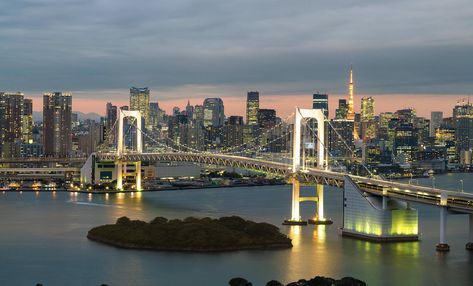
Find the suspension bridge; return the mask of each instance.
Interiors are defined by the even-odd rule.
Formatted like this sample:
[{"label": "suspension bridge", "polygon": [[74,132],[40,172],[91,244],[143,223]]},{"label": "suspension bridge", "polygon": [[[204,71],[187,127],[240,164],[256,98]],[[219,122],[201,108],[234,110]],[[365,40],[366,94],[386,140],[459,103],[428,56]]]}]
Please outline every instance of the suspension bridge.
[{"label": "suspension bridge", "polygon": [[[296,109],[295,112],[280,123],[260,134],[244,144],[208,151],[184,144],[166,136],[154,136],[142,129],[142,118],[139,111],[120,110],[118,117],[101,149],[89,156],[81,169],[81,181],[85,183],[95,183],[97,167],[101,162],[113,162],[114,168],[112,176],[117,183],[117,190],[130,187],[123,183],[131,178],[135,182],[134,187],[138,192],[142,189],[141,162],[187,162],[203,165],[209,165],[251,170],[285,178],[292,184],[291,218],[283,222],[288,225],[323,224],[331,224],[324,214],[324,185],[343,189],[343,227],[339,230],[344,235],[379,241],[405,241],[418,240],[419,236],[417,210],[411,207],[411,203],[424,204],[438,208],[440,212],[439,243],[436,247],[438,251],[449,251],[449,246],[446,241],[447,215],[464,214],[469,216],[469,241],[466,246],[468,250],[473,250],[473,194],[390,181],[372,175],[369,169],[364,166],[367,176],[361,176],[333,170],[343,170],[330,153],[326,141],[326,128],[333,128],[321,109]],[[290,142],[287,152],[271,158],[262,158],[261,154],[269,144],[284,139]],[[300,213],[300,202],[315,202],[316,207],[313,217],[306,220],[302,219]],[[300,184],[315,185],[314,195],[307,197],[301,196]],[[132,127],[135,132],[135,141],[132,148],[126,146],[124,138]],[[159,151],[143,152],[143,138],[159,147]],[[262,143],[262,139],[276,129],[282,130],[281,135]],[[338,133],[334,130],[340,141],[354,154],[351,148]],[[312,143],[317,148],[305,148],[307,142]],[[123,129],[128,125],[128,131]],[[133,168],[129,171],[130,164]]]}]

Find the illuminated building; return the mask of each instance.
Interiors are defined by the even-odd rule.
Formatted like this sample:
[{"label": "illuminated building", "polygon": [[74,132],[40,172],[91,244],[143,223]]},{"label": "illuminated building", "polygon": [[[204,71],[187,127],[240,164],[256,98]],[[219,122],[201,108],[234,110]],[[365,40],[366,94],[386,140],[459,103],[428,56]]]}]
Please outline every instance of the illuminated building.
[{"label": "illuminated building", "polygon": [[205,127],[209,127],[210,126],[215,127],[219,127],[224,125],[225,116],[224,115],[224,107],[223,102],[221,98],[205,98],[203,106],[204,110],[204,114],[203,123]]},{"label": "illuminated building", "polygon": [[72,146],[71,122],[72,104],[72,93],[55,92],[53,93],[45,93],[43,96],[43,142],[44,154],[47,156],[66,157],[68,156]]},{"label": "illuminated building", "polygon": [[469,102],[464,101],[457,103],[453,110],[453,115],[454,123],[456,131],[456,141],[457,153],[461,154],[465,151],[473,150],[473,105]]},{"label": "illuminated building", "polygon": [[27,144],[32,144],[33,142],[33,137],[32,133],[33,129],[33,106],[32,99],[24,99],[23,109],[22,124],[22,142],[26,143]]},{"label": "illuminated building", "polygon": [[375,114],[374,103],[374,99],[371,97],[363,97],[361,100],[361,121],[364,122],[369,121],[374,119]]},{"label": "illuminated building", "polygon": [[246,124],[249,125],[258,125],[258,121],[259,101],[259,92],[255,91],[251,91],[247,93],[247,98],[246,119]]},{"label": "illuminated building", "polygon": [[429,130],[429,135],[432,137],[434,137],[436,133],[435,130],[435,129],[440,127],[442,123],[443,119],[443,112],[439,111],[432,111],[431,114],[431,116]]},{"label": "illuminated building", "polygon": [[115,138],[113,138],[113,142],[117,141],[116,140],[116,135],[113,129],[118,115],[118,110],[117,106],[113,105],[112,103],[108,102],[106,105],[106,115],[105,119],[106,121],[105,128],[107,135],[111,134],[115,134]]},{"label": "illuminated building", "polygon": [[276,125],[276,111],[273,109],[259,109],[258,114],[258,122],[260,127],[265,128],[270,128]]},{"label": "illuminated building", "polygon": [[415,128],[410,124],[402,124],[395,129],[394,150],[399,163],[404,163],[411,162],[415,159],[415,155],[418,150],[418,134]]},{"label": "illuminated building", "polygon": [[354,121],[348,120],[331,120],[331,127],[329,130],[329,149],[332,155],[336,157],[351,157],[353,153],[349,150],[354,147],[354,138],[353,134],[354,130]]},{"label": "illuminated building", "polygon": [[339,102],[338,107],[336,110],[336,114],[335,119],[347,119],[348,108],[347,101],[346,99],[339,99]]},{"label": "illuminated building", "polygon": [[314,95],[313,93],[313,109],[322,109],[325,117],[327,120],[329,115],[328,99],[328,95],[326,94],[315,93]]},{"label": "illuminated building", "polygon": [[140,111],[144,120],[144,124],[148,129],[148,126],[151,130],[151,126],[149,118],[149,111],[150,95],[150,91],[148,87],[140,88],[139,88],[134,87],[130,88],[130,103],[129,110],[132,111]]},{"label": "illuminated building", "polygon": [[354,102],[354,89],[353,72],[352,67],[350,67],[349,84],[349,96],[348,103],[347,120],[353,120],[355,119]]}]

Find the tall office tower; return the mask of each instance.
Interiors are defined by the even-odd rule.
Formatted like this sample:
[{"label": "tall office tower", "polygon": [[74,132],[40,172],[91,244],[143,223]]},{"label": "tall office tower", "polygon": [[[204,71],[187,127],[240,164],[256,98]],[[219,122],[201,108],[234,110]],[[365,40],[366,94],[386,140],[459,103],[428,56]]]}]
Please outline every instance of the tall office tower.
[{"label": "tall office tower", "polygon": [[204,109],[204,120],[203,122],[205,127],[211,126],[215,127],[219,127],[224,125],[225,116],[224,115],[224,107],[223,102],[221,98],[206,98],[204,101],[203,105]]},{"label": "tall office tower", "polygon": [[196,123],[197,124],[203,125],[204,117],[204,109],[203,105],[196,105],[194,106],[193,119]]},{"label": "tall office tower", "polygon": [[17,93],[0,93],[0,103],[1,107],[0,128],[1,128],[0,137],[2,143],[7,142],[14,142],[22,139],[22,122],[24,111],[24,94],[19,92]]},{"label": "tall office tower", "polygon": [[322,109],[325,117],[326,117],[327,120],[329,115],[328,100],[328,95],[326,94],[315,93],[314,95],[313,93],[313,109]]},{"label": "tall office tower", "polygon": [[415,154],[418,150],[418,142],[419,138],[418,134],[412,124],[408,123],[409,124],[402,124],[395,128],[394,147],[396,158],[396,162],[401,163],[405,163],[412,162],[415,158]]},{"label": "tall office tower", "polygon": [[148,127],[148,126],[152,127],[150,126],[149,117],[149,109],[150,95],[150,91],[148,87],[140,88],[139,88],[134,87],[130,88],[130,108],[131,112],[136,110],[141,112],[142,116],[144,119],[144,125]]},{"label": "tall office tower", "polygon": [[113,134],[114,132],[114,130],[112,130],[114,127],[118,117],[118,110],[117,106],[113,105],[112,103],[108,102],[106,105],[106,126],[105,124],[107,134]]},{"label": "tall office tower", "polygon": [[374,99],[371,97],[363,97],[361,100],[361,121],[364,122],[368,121],[373,120],[375,115],[374,106]]},{"label": "tall office tower", "polygon": [[350,120],[342,119],[340,120],[331,120],[331,127],[329,130],[329,137],[328,142],[330,151],[333,156],[342,157],[346,157],[351,158],[353,155],[351,150],[354,144],[354,138],[353,134],[354,130],[354,121]]},{"label": "tall office tower", "polygon": [[416,112],[414,109],[410,108],[406,108],[406,109],[397,110],[395,113],[400,122],[404,124],[414,124],[414,120],[416,116]]},{"label": "tall office tower", "polygon": [[354,89],[353,72],[352,67],[350,67],[349,82],[349,93],[348,106],[347,119],[349,120],[353,120],[355,119],[354,102]]},{"label": "tall office tower", "polygon": [[348,109],[347,100],[345,99],[339,99],[339,102],[338,107],[336,110],[336,112],[335,119],[339,120],[342,119],[346,119],[347,117]]},{"label": "tall office tower", "polygon": [[[463,158],[464,156],[463,152],[467,152],[471,149],[473,149],[473,105],[469,102],[463,101],[457,103],[453,110],[453,118],[456,131],[455,139],[457,146],[457,151],[460,156],[458,157]],[[463,159],[461,163],[465,163]]]},{"label": "tall office tower", "polygon": [[223,128],[223,136],[224,146],[231,148],[237,146],[239,146],[243,144],[243,117],[241,116],[230,116],[227,121],[227,123]]},{"label": "tall office tower", "polygon": [[32,133],[33,129],[33,104],[32,99],[24,99],[23,117],[22,120],[22,141],[25,143],[32,144],[33,142],[33,137]]},{"label": "tall office tower", "polygon": [[247,93],[247,98],[246,119],[246,124],[249,125],[258,125],[258,120],[259,100],[259,92],[255,91],[251,91]]},{"label": "tall office tower", "polygon": [[152,125],[152,130],[154,130],[158,128],[158,124],[160,123],[160,118],[161,114],[158,102],[150,102],[149,106],[150,112],[149,118],[150,122],[151,127]]},{"label": "tall office tower", "polygon": [[276,111],[273,109],[259,109],[258,114],[258,122],[260,127],[265,128],[271,128],[275,126],[276,124]]},{"label": "tall office tower", "polygon": [[443,119],[443,112],[439,111],[432,111],[431,113],[431,117],[429,129],[429,133],[430,137],[435,137],[436,131],[435,133],[435,129],[440,127],[442,123]]},{"label": "tall office tower", "polygon": [[193,117],[194,108],[191,104],[190,106],[190,102],[189,99],[186,107],[186,114],[188,117],[190,121]]},{"label": "tall office tower", "polygon": [[44,155],[49,156],[64,157],[68,156],[72,145],[71,124],[72,102],[72,96],[70,93],[56,92],[48,93],[43,94],[43,135]]}]

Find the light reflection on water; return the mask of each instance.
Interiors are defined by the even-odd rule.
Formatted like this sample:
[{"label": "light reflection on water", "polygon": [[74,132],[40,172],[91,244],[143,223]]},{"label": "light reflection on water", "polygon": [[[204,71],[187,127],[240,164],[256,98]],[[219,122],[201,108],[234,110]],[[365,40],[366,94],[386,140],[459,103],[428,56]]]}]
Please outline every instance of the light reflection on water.
[{"label": "light reflection on water", "polygon": [[[467,216],[449,216],[447,237],[452,252],[442,255],[435,253],[435,245],[438,241],[438,209],[419,206],[419,228],[423,235],[421,242],[411,242],[382,244],[341,237],[338,233],[342,218],[341,205],[341,190],[327,188],[325,213],[335,221],[332,226],[280,226],[282,219],[289,216],[290,186],[270,186],[266,187],[217,189],[168,192],[99,195],[55,193],[1,193],[0,198],[0,285],[33,285],[39,281],[47,285],[98,285],[102,283],[113,285],[227,285],[228,279],[237,276],[247,277],[255,285],[262,285],[272,279],[288,282],[320,275],[336,277],[353,276],[366,281],[371,285],[451,285],[452,280],[457,285],[469,285],[473,280],[473,255],[464,250],[464,245],[467,241]],[[84,237],[90,228],[97,225],[115,222],[117,218],[125,215],[133,219],[150,220],[157,216],[172,218],[236,215],[258,221],[266,221],[277,225],[292,238],[294,247],[290,249],[273,251],[245,251],[211,254],[187,254],[122,250],[89,241]],[[437,176],[437,185],[457,182],[458,178],[449,176]],[[313,213],[313,205],[301,205],[302,217],[310,217]],[[465,181],[465,188],[473,185],[472,179],[460,174]],[[313,193],[313,187],[302,188],[308,195]]]}]

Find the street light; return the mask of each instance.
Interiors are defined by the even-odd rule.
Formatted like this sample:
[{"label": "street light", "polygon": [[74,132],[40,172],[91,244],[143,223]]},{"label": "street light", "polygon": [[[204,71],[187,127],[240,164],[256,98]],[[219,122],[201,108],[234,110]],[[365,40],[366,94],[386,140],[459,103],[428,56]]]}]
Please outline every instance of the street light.
[{"label": "street light", "polygon": [[432,188],[435,189],[435,178],[436,180],[435,176],[432,176]]},{"label": "street light", "polygon": [[460,192],[463,193],[464,191],[464,183],[462,179],[459,180],[461,188],[460,186]]}]

